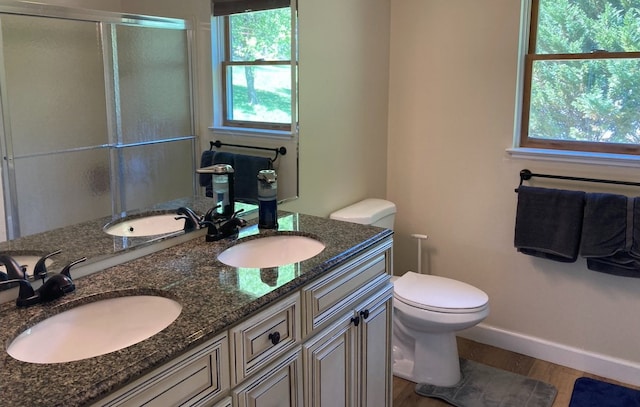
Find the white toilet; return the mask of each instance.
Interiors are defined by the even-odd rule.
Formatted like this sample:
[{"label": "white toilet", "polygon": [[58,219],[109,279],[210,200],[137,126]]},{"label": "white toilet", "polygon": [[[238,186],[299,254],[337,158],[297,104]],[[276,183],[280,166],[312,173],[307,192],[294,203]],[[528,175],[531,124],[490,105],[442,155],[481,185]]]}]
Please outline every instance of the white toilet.
[{"label": "white toilet", "polygon": [[[418,383],[428,383],[440,386],[454,386],[461,377],[455,332],[474,326],[486,318],[489,313],[488,295],[481,290],[466,283],[443,277],[421,274],[410,271],[399,277],[391,277],[394,285],[393,358],[393,375]],[[392,202],[380,199],[366,199],[330,214],[333,219],[377,226],[393,229],[396,207]]]}]

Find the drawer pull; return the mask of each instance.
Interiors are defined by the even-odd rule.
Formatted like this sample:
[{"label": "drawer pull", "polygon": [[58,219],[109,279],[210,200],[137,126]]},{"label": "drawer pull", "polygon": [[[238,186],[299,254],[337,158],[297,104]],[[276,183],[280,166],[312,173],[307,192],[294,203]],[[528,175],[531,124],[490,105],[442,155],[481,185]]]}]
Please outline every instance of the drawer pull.
[{"label": "drawer pull", "polygon": [[270,339],[272,344],[275,345],[277,345],[278,344],[280,340],[280,336],[279,332],[275,331],[277,332],[271,333],[269,334],[268,339]]},{"label": "drawer pull", "polygon": [[356,316],[351,318],[351,322],[353,322],[356,327],[359,325],[360,321],[360,316]]},{"label": "drawer pull", "polygon": [[363,310],[365,311],[360,311],[360,315],[364,318],[362,319],[367,319],[369,316],[369,310],[367,309]]}]

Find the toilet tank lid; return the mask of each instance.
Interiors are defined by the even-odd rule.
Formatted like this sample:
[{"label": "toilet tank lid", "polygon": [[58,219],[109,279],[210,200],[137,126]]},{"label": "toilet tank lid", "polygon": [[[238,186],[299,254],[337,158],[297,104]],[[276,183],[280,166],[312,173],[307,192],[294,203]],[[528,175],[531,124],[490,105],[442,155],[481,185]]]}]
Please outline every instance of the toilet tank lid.
[{"label": "toilet tank lid", "polygon": [[383,199],[369,198],[346,207],[334,212],[329,217],[333,219],[368,225],[372,224],[385,217],[396,213],[396,207],[394,203]]}]

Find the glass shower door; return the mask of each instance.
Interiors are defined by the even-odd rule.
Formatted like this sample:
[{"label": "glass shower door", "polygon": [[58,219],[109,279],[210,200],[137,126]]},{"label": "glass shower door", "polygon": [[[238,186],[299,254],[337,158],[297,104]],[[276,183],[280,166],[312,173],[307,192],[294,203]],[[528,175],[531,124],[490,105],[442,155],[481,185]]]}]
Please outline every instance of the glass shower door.
[{"label": "glass shower door", "polygon": [[195,168],[195,136],[193,116],[189,32],[186,21],[108,13],[39,5],[25,9],[25,13],[4,12],[0,7],[0,91],[2,136],[0,140],[4,159],[2,175],[8,239],[14,238],[111,215],[119,216],[124,212],[151,206],[157,203],[193,195],[196,191]]},{"label": "glass shower door", "polygon": [[13,199],[5,204],[9,222],[13,224],[13,234],[21,236],[111,214],[110,159],[108,149],[108,130],[102,47],[99,23],[19,15],[1,14],[0,21],[2,40],[2,57],[5,75],[2,92],[4,111],[10,113],[3,116],[5,137],[4,153],[9,174],[4,174],[5,190],[9,188]]},{"label": "glass shower door", "polygon": [[181,30],[141,26],[115,25],[113,34],[117,49],[114,66],[117,111],[121,112],[117,118],[117,141],[118,159],[124,172],[122,179],[125,184],[119,186],[120,198],[117,202],[121,211],[150,206],[155,203],[192,195],[195,191],[193,130],[189,57],[187,31]]}]

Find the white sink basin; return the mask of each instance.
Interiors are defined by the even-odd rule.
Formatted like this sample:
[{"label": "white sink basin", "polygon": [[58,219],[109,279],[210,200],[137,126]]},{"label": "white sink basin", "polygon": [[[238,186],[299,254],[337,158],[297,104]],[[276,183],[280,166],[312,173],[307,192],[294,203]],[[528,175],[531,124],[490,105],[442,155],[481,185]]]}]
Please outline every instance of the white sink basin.
[{"label": "white sink basin", "polygon": [[12,341],[7,350],[13,358],[26,362],[42,364],[67,362],[85,359],[109,353],[138,343],[156,334],[171,324],[181,313],[182,307],[178,302],[165,297],[145,295],[143,296],[127,296],[102,300],[82,305],[53,316],[24,331]]},{"label": "white sink basin", "polygon": [[183,230],[185,225],[185,219],[175,219],[178,215],[171,213],[169,214],[151,215],[149,216],[122,220],[106,225],[104,230],[107,234],[124,237],[141,237],[173,233]]},{"label": "white sink basin", "polygon": [[235,267],[252,268],[264,268],[275,267],[298,262],[308,259],[318,254],[324,250],[325,245],[317,240],[309,237],[294,235],[275,235],[246,241],[235,245],[227,249],[218,255],[218,260],[225,264]]}]

